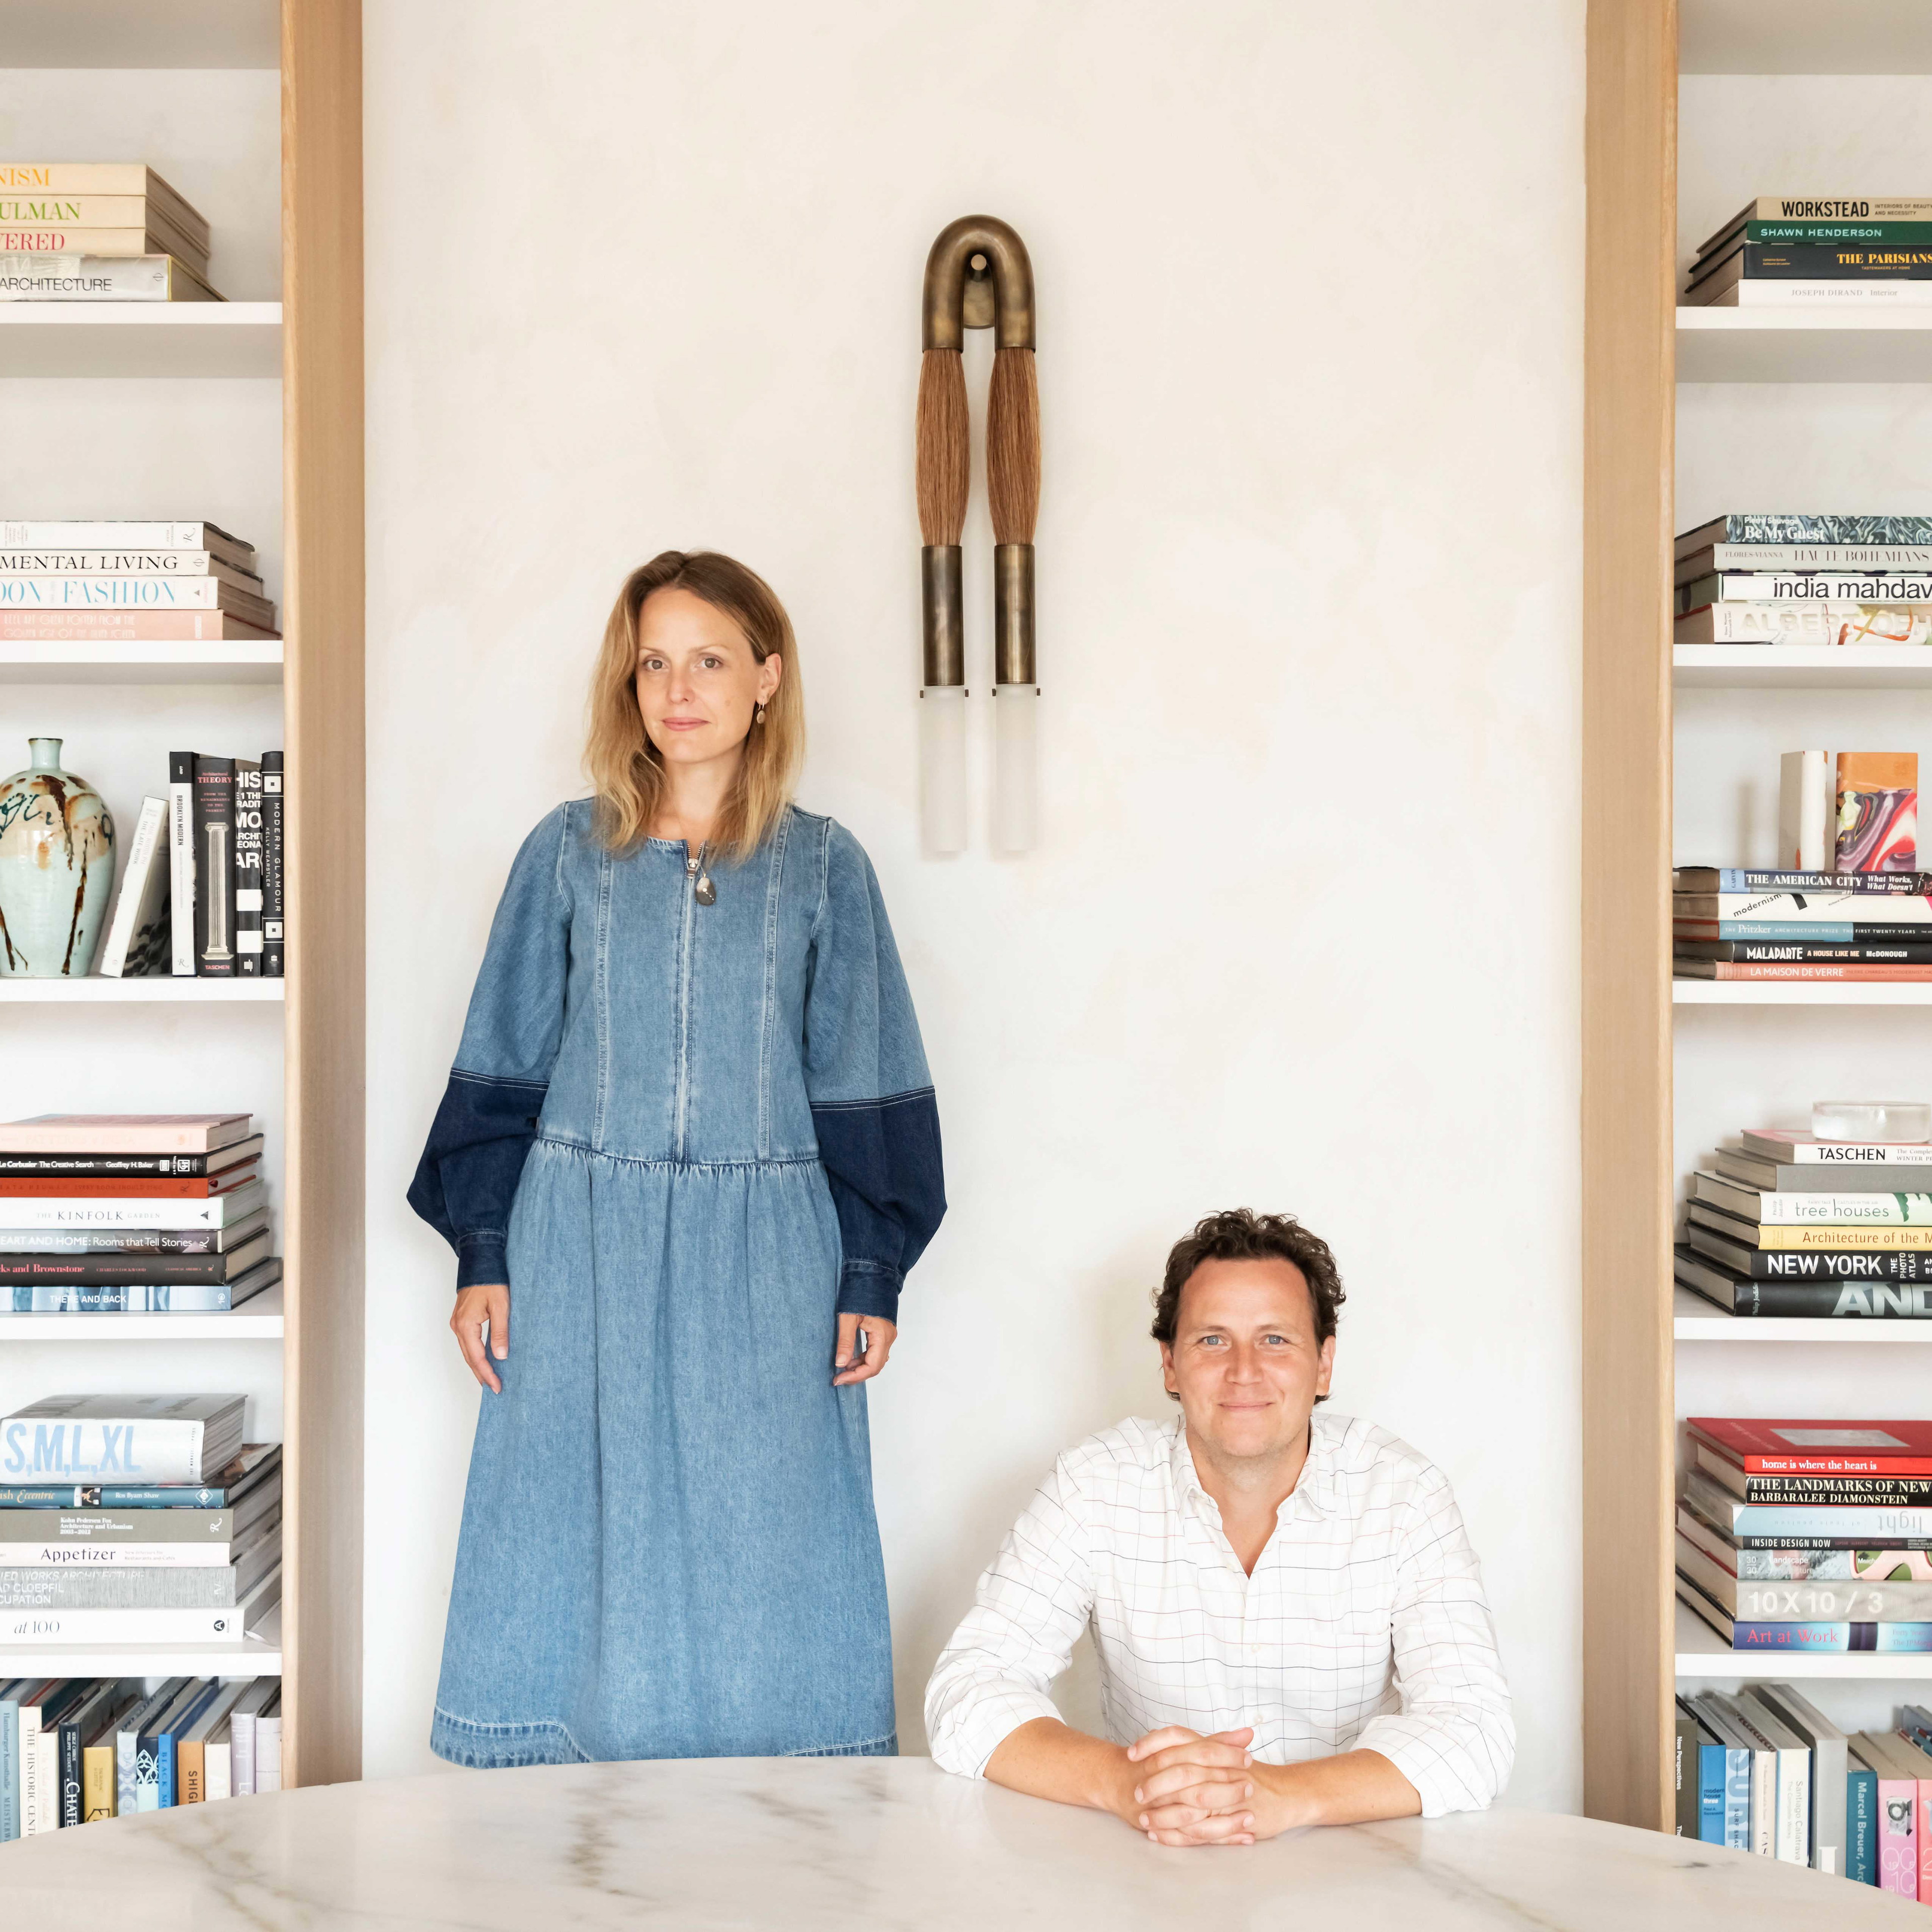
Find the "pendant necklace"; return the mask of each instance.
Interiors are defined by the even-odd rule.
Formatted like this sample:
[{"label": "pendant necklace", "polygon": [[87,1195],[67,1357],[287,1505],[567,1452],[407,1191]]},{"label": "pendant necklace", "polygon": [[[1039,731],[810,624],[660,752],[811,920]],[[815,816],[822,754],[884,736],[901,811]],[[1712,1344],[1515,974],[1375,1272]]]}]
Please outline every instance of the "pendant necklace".
[{"label": "pendant necklace", "polygon": [[716,891],[706,865],[709,848],[708,840],[700,848],[699,854],[694,856],[687,855],[686,865],[687,874],[697,875],[694,896],[699,904],[708,907],[716,903]]}]

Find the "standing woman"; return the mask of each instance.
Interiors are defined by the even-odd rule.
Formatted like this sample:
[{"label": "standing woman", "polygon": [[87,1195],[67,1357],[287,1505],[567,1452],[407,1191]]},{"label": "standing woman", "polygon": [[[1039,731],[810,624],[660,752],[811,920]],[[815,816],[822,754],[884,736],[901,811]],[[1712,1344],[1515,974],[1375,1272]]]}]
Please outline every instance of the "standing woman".
[{"label": "standing woman", "polygon": [[888,1610],[871,1482],[864,1382],[883,1370],[894,1341],[899,1286],[944,1213],[938,1120],[915,1018],[872,868],[848,832],[789,802],[804,735],[802,697],[790,620],[761,578],[719,554],[667,552],[631,574],[611,614],[592,687],[586,764],[596,796],[559,806],[524,841],[498,910],[449,1083],[408,1198],[457,1250],[459,1291],[452,1328],[486,1394],[472,1454],[430,1744],[442,1758],[478,1767],[683,1756],[895,1753]]}]

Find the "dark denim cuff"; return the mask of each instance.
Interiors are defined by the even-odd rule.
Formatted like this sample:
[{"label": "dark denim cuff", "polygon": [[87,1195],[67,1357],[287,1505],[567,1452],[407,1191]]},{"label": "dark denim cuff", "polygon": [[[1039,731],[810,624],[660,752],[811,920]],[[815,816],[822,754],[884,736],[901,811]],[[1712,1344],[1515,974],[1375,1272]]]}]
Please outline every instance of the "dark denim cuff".
[{"label": "dark denim cuff", "polygon": [[458,1291],[474,1285],[508,1283],[506,1235],[494,1231],[476,1231],[463,1234],[458,1240]]},{"label": "dark denim cuff", "polygon": [[874,1263],[848,1262],[843,1268],[836,1312],[874,1316],[897,1323],[902,1274]]}]

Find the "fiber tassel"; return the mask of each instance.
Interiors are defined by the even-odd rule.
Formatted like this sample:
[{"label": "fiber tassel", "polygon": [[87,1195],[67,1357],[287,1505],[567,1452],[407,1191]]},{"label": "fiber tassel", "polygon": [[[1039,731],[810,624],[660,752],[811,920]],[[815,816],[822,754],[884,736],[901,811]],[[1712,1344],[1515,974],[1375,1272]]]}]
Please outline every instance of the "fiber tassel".
[{"label": "fiber tassel", "polygon": [[916,406],[916,488],[922,542],[927,545],[958,545],[962,541],[970,484],[970,424],[962,354],[957,351],[931,348],[922,353]]},{"label": "fiber tassel", "polygon": [[995,543],[1030,544],[1034,542],[1041,488],[1040,418],[1034,351],[1027,348],[1001,347],[996,350],[988,400],[987,465],[989,503]]}]

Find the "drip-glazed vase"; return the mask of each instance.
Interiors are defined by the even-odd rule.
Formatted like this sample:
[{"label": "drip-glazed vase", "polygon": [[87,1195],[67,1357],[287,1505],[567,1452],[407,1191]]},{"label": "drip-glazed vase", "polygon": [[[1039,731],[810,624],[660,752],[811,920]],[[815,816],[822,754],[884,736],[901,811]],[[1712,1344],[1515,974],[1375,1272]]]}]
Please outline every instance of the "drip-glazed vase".
[{"label": "drip-glazed vase", "polygon": [[115,834],[111,817],[100,795],[87,782],[62,769],[60,738],[31,738],[31,765],[0,782],[0,976],[79,977],[89,972],[104,926],[113,886]]}]

